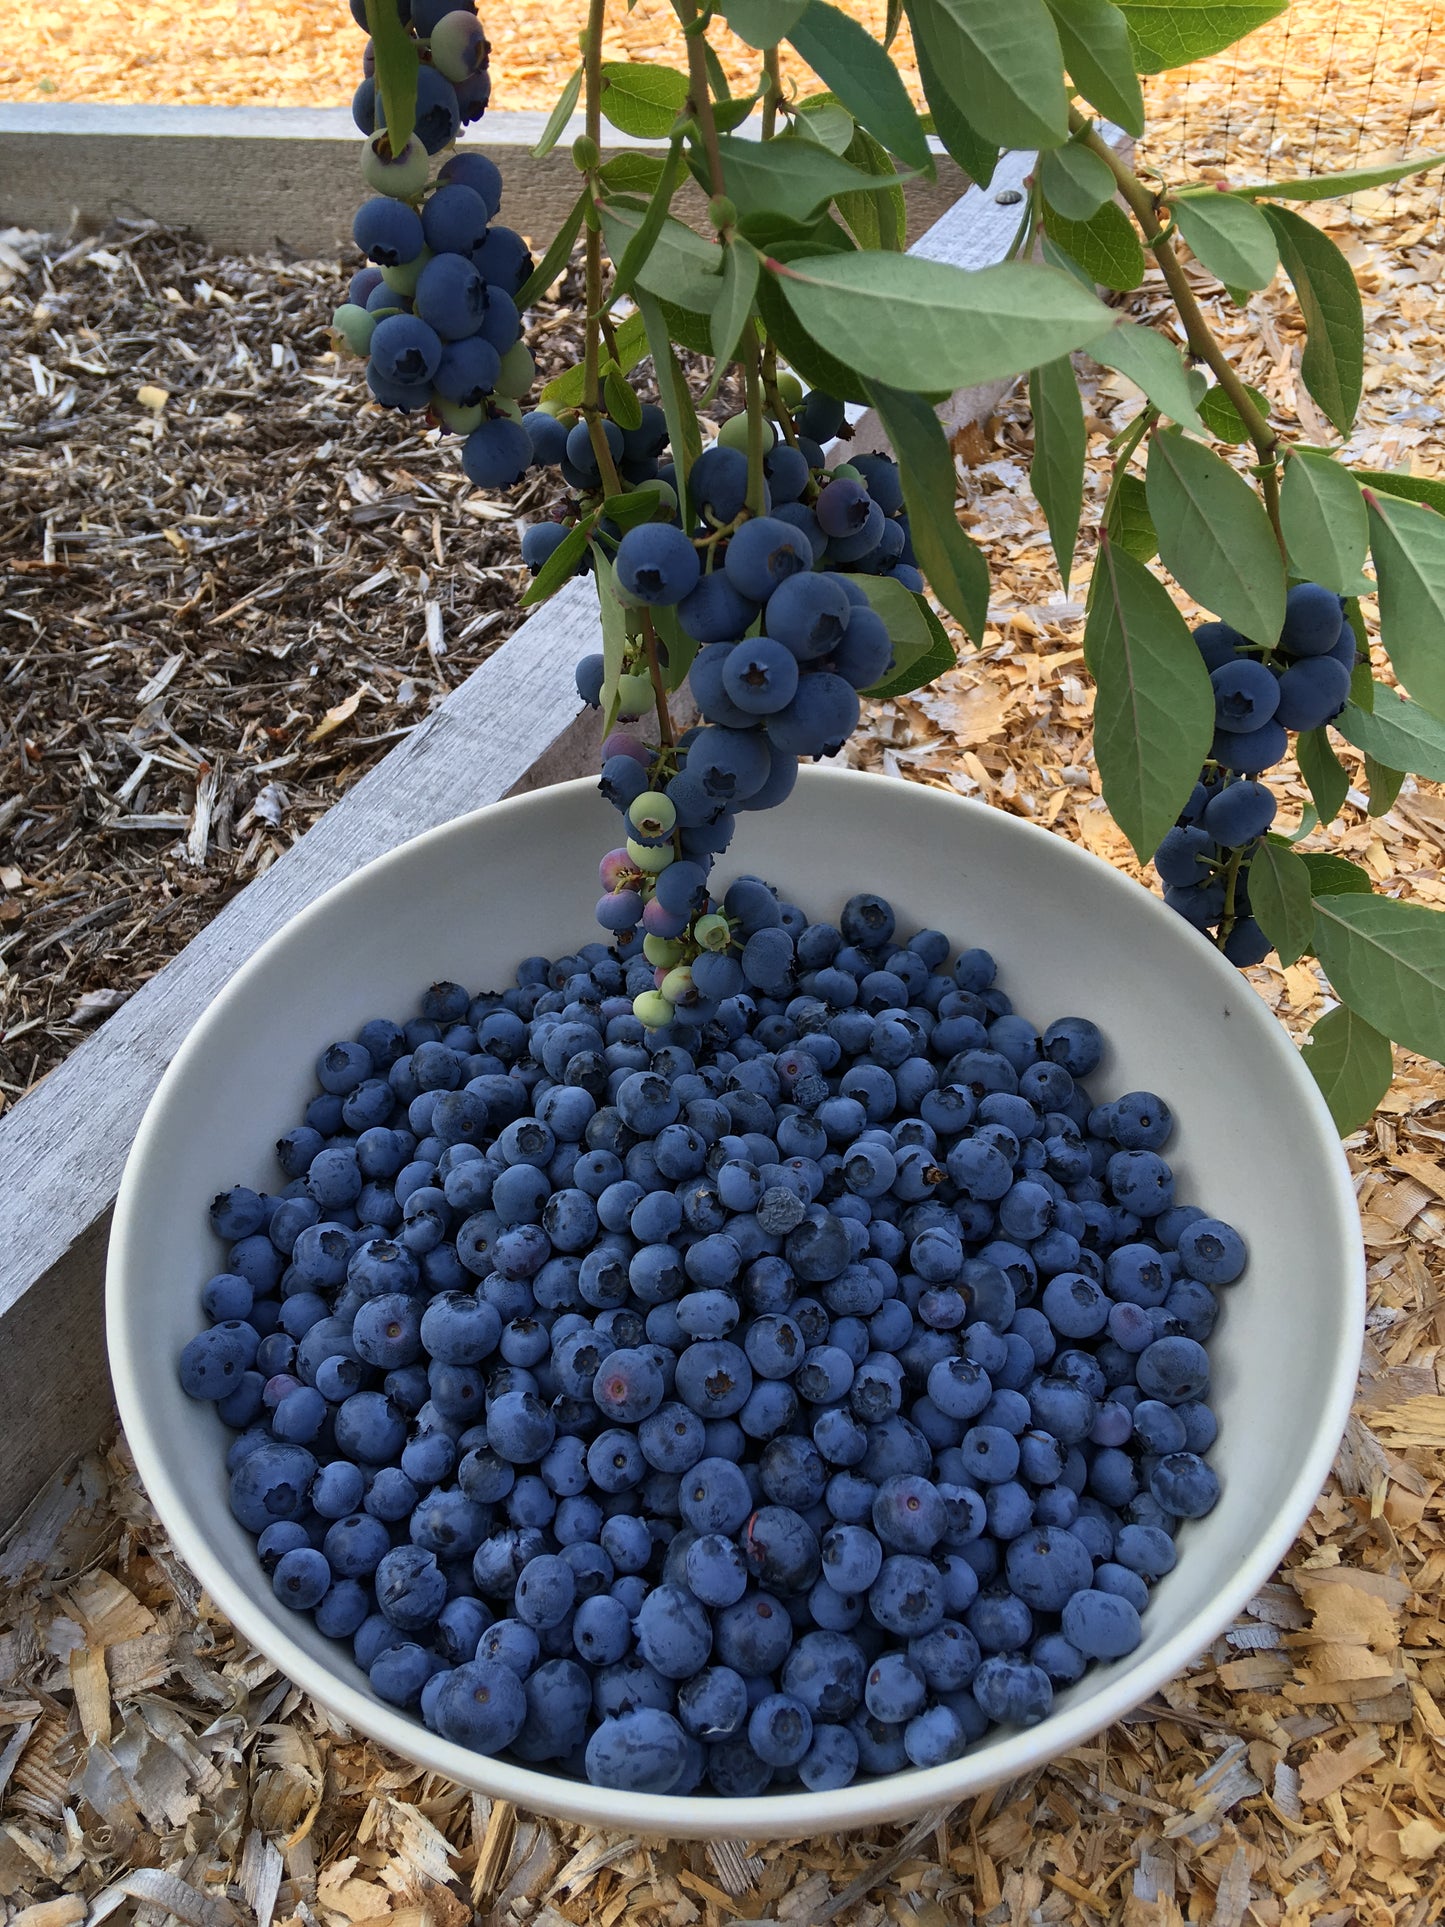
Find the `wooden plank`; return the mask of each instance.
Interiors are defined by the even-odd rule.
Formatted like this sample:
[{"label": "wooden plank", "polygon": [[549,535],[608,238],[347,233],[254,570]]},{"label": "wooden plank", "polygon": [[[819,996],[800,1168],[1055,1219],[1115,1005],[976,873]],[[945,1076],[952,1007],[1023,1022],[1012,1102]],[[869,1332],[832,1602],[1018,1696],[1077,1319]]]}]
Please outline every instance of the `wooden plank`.
[{"label": "wooden plank", "polygon": [[[355,208],[364,194],[357,165],[361,141],[348,110],[76,103],[0,102],[0,227],[12,225],[49,231],[93,231],[118,216],[149,218],[187,228],[218,248],[256,253],[282,244],[298,255],[318,257],[351,252],[350,229]],[[569,150],[584,123],[577,117],[549,156],[531,156],[547,116],[526,112],[491,112],[464,138],[464,148],[494,159],[505,175],[504,220],[543,248],[577,197],[578,178]],[[914,179],[905,185],[909,236],[921,234],[965,190],[966,178],[952,160],[940,155],[936,180]],[[689,182],[676,203],[682,217],[703,225],[706,199]],[[609,130],[603,154],[666,144],[632,140]]]},{"label": "wooden plank", "polygon": [[105,1228],[135,1128],[165,1067],[194,1022],[232,974],[269,936],[334,883],[397,844],[465,811],[596,767],[598,718],[579,704],[572,675],[578,656],[601,644],[593,583],[582,578],[538,611],[275,865],[231,902],[202,933],[0,1121],[0,1169],[13,1179],[0,1190],[0,1525],[13,1519],[56,1466],[103,1430],[111,1411],[100,1307]]}]

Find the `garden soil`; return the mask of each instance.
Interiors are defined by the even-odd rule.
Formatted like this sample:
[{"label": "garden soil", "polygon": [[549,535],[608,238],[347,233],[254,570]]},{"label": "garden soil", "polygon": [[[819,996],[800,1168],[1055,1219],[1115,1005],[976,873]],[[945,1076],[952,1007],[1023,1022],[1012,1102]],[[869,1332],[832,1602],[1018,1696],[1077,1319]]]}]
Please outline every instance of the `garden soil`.
[{"label": "garden soil", "polygon": [[[173,1554],[118,1441],[81,1461],[43,1497],[0,1555],[0,1897],[9,1927],[76,1927],[111,1915],[200,1927],[467,1927],[721,1927],[735,1918],[850,1927],[1119,1923],[1119,1927],[1424,1927],[1445,1918],[1445,1157],[1445,1088],[1438,1068],[1399,1052],[1399,1080],[1372,1125],[1349,1141],[1369,1256],[1369,1333],[1357,1406],[1333,1477],[1282,1571],[1207,1654],[1137,1714],[1040,1773],[914,1825],[756,1849],[641,1841],[557,1825],[430,1778],[350,1734],[235,1638]],[[464,488],[451,453],[363,404],[355,367],[333,360],[324,327],[341,271],[333,264],[223,261],[158,230],[132,227],[83,241],[0,239],[0,1079],[13,1102],[510,631],[520,581],[514,513]],[[986,645],[925,693],[873,709],[850,757],[908,780],[949,787],[1046,824],[1138,875],[1098,796],[1079,634],[1091,552],[1061,586],[1028,484],[1028,415],[1014,402],[957,442],[960,514],[989,552],[996,592]],[[1254,179],[1445,146],[1440,90],[1445,11],[1307,4],[1217,62],[1154,81],[1151,156],[1165,168]],[[1314,211],[1349,256],[1364,294],[1372,370],[1351,461],[1442,473],[1440,381],[1444,253],[1438,177]],[[266,22],[268,100],[341,99],[356,43],[345,29],[334,82],[321,77],[306,9],[166,10],[153,66],[126,74],[124,97],[253,99],[236,68],[233,92],[165,93],[167,77],[202,65],[185,36],[230,50],[238,22]],[[1354,788],[1329,841],[1394,894],[1444,908],[1445,795],[1412,781],[1379,817],[1346,750]],[[1199,272],[1200,298],[1285,427],[1329,441],[1298,379],[1301,333],[1279,288],[1238,310]],[[35,49],[8,91],[35,95],[34,75],[84,97],[145,9],[11,5]],[[1297,1033],[1325,1008],[1313,968],[1265,965],[1248,979]],[[1089,511],[1103,500],[1105,441],[1136,404],[1121,380],[1094,373]],[[556,78],[579,9],[527,9],[528,105],[544,104],[540,18],[559,21]],[[570,283],[546,309],[550,356],[576,327]],[[628,22],[631,53],[654,51],[661,9],[641,4]],[[1298,820],[1306,792],[1289,766],[1277,781],[1284,822]],[[1139,320],[1168,312],[1153,278],[1128,304]]]}]

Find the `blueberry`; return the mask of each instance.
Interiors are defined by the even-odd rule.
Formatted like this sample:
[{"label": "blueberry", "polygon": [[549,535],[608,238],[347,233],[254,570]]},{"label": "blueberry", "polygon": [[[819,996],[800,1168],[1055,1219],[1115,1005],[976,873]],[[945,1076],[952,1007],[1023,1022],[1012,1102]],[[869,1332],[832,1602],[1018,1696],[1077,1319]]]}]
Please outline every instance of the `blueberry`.
[{"label": "blueberry", "polygon": [[1134,1650],[1143,1636],[1138,1612],[1128,1601],[1112,1593],[1084,1589],[1075,1593],[1062,1609],[1062,1630],[1066,1638],[1086,1657],[1105,1660],[1121,1657]]},{"label": "blueberry", "polygon": [[517,1673],[494,1661],[477,1659],[455,1667],[438,1693],[435,1704],[436,1727],[443,1737],[482,1752],[496,1753],[508,1746],[520,1730],[527,1714],[526,1694]]}]

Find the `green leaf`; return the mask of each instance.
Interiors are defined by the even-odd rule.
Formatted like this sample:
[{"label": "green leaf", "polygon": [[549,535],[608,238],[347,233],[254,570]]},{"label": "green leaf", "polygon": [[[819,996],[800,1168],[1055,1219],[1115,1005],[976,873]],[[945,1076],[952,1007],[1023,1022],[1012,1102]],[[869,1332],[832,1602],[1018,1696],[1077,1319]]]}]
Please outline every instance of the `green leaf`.
[{"label": "green leaf", "polygon": [[1110,333],[1085,344],[1085,350],[1092,358],[1122,374],[1135,383],[1160,412],[1192,433],[1205,438],[1207,431],[1196,410],[1188,369],[1178,349],[1162,334],[1155,329],[1125,320],[1118,323]]},{"label": "green leaf", "polygon": [[1117,0],[1126,16],[1138,72],[1150,74],[1189,65],[1221,51],[1285,11],[1289,0]]},{"label": "green leaf", "polygon": [[965,58],[962,39],[950,19],[930,7],[927,0],[910,0],[908,11],[913,34],[915,56],[936,135],[972,182],[985,189],[991,183],[999,157],[999,146],[979,133],[953,98],[944,75],[956,74]]},{"label": "green leaf", "polygon": [[616,723],[618,704],[618,685],[623,669],[628,637],[625,611],[617,593],[613,565],[598,542],[592,542],[591,551],[596,582],[603,639],[604,677],[601,698],[604,739]]},{"label": "green leaf", "polygon": [[1437,1061],[1445,1059],[1445,913],[1373,894],[1324,896],[1314,899],[1316,953],[1341,999],[1383,1034]]},{"label": "green leaf", "polygon": [[414,133],[418,73],[420,62],[417,42],[402,22],[399,10],[388,0],[365,0],[366,21],[375,52],[375,79],[382,106],[382,121],[392,154],[400,154]]},{"label": "green leaf", "polygon": [[1364,329],[1360,293],[1350,266],[1334,243],[1308,220],[1286,208],[1266,205],[1263,211],[1274,230],[1284,268],[1294,286],[1308,333],[1300,370],[1307,390],[1342,436],[1348,436],[1362,394]]},{"label": "green leaf", "polygon": [[982,642],[987,617],[989,578],[987,562],[959,524],[955,508],[956,484],[953,456],[933,408],[919,396],[870,381],[867,393],[897,456],[912,539],[920,567],[937,598],[962,625],[976,643]]},{"label": "green leaf", "polygon": [[1067,594],[1082,510],[1087,439],[1084,412],[1073,365],[1068,357],[1061,357],[1035,368],[1029,376],[1029,399],[1034,425],[1034,452],[1029,474],[1033,493],[1045,512],[1060,577]]},{"label": "green leaf", "polygon": [[[615,331],[616,357],[621,373],[627,373],[641,360],[648,346],[642,317],[638,312],[625,317]],[[551,380],[541,390],[540,399],[561,408],[580,406],[585,390],[585,373],[582,364],[577,364]]]},{"label": "green leaf", "polygon": [[1422,707],[1401,697],[1386,684],[1373,684],[1373,710],[1366,710],[1352,701],[1333,722],[1333,727],[1349,742],[1386,767],[1410,771],[1430,781],[1445,781],[1445,723]]},{"label": "green leaf", "polygon": [[1373,894],[1373,884],[1367,872],[1350,861],[1331,852],[1297,852],[1298,859],[1305,867],[1309,876],[1312,896],[1335,894]]},{"label": "green leaf", "polygon": [[714,120],[720,134],[730,133],[748,119],[761,98],[761,89],[749,95],[726,101],[719,99],[714,101]]},{"label": "green leaf", "polygon": [[1292,571],[1302,579],[1315,581],[1342,594],[1354,594],[1366,587],[1361,571],[1369,540],[1366,510],[1356,478],[1324,451],[1295,446],[1290,452],[1281,490],[1280,514]]},{"label": "green leaf", "polygon": [[1445,481],[1390,472],[1365,469],[1355,469],[1351,471],[1359,485],[1403,499],[1427,504],[1445,514]]},{"label": "green leaf", "polygon": [[702,448],[702,436],[687,380],[672,350],[665,319],[661,306],[642,293],[638,298],[638,314],[654,364],[659,400],[666,420],[673,460],[676,468],[680,526],[686,528],[692,525],[688,499],[688,475]]},{"label": "green leaf", "polygon": [[878,192],[896,184],[896,177],[882,178],[856,168],[816,143],[795,137],[782,137],[765,143],[728,135],[719,139],[728,192],[740,213],[779,211],[800,219],[820,211],[833,196],[853,192]]},{"label": "green leaf", "polygon": [[[1198,403],[1198,414],[1215,437],[1231,445],[1241,445],[1249,439],[1249,432],[1234,404],[1221,385],[1206,388]],[[1270,404],[1262,392],[1249,386],[1247,391],[1264,416],[1268,416]]]},{"label": "green leaf", "polygon": [[814,141],[838,157],[843,156],[856,131],[854,118],[830,91],[826,90],[797,102],[796,134]]},{"label": "green leaf", "polygon": [[1108,807],[1142,862],[1147,860],[1183,808],[1209,750],[1215,714],[1213,690],[1190,631],[1162,583],[1144,564],[1106,540],[1101,541],[1084,641],[1086,661],[1097,687],[1094,716],[1095,754]]},{"label": "green leaf", "polygon": [[886,149],[865,130],[858,127],[843,157],[849,162],[884,180],[885,192],[847,193],[836,198],[837,211],[856,237],[860,246],[902,251],[906,243],[906,201],[893,162]]},{"label": "green leaf", "polygon": [[809,387],[818,387],[841,400],[867,403],[865,378],[845,360],[821,347],[807,326],[802,323],[782,295],[780,283],[773,274],[762,275],[756,298],[768,337],[775,344],[781,356]]},{"label": "green leaf", "polygon": [[1095,292],[1095,284],[1092,278],[1080,264],[1053,241],[1048,234],[1039,229],[1036,234],[1036,243],[1042,259],[1046,264],[1065,273],[1087,291]]},{"label": "green leaf", "polygon": [[1445,166],[1445,153],[1436,153],[1409,160],[1375,167],[1320,174],[1304,178],[1251,184],[1230,190],[1235,196],[1247,198],[1307,202],[1330,198],[1341,198]]},{"label": "green leaf", "polygon": [[1410,694],[1438,716],[1445,716],[1445,531],[1445,517],[1428,506],[1366,492],[1364,498],[1370,517],[1371,548],[1379,585],[1380,639],[1398,676]]},{"label": "green leaf", "polygon": [[808,8],[811,0],[723,0],[718,9],[735,33],[749,45],[760,51],[769,50],[786,37]]},{"label": "green leaf", "polygon": [[1144,479],[1126,470],[1114,495],[1105,527],[1110,542],[1142,562],[1149,562],[1158,552],[1157,534],[1148,510]]},{"label": "green leaf", "polygon": [[586,514],[568,531],[563,540],[546,560],[520,600],[520,607],[531,607],[548,599],[572,576],[578,563],[587,550],[591,531],[600,515],[599,509]]},{"label": "green leaf", "polygon": [[577,200],[561,224],[544,256],[516,294],[515,299],[519,311],[523,310],[545,292],[565,269],[583,222],[589,198],[589,190],[584,186]]},{"label": "green leaf", "polygon": [[1115,195],[1115,181],[1111,170],[1100,156],[1075,141],[1060,148],[1046,151],[1040,158],[1040,180],[1045,199],[1062,216],[1073,221],[1086,221]]},{"label": "green leaf", "polygon": [[[1364,659],[1357,660],[1351,672],[1348,700],[1356,705],[1363,712],[1373,714],[1376,688],[1371,675],[1367,647]],[[1360,646],[1357,639],[1357,653]]]},{"label": "green leaf", "polygon": [[[697,315],[710,315],[721,293],[722,250],[665,212],[652,246],[635,268],[636,287],[654,294],[678,308]],[[601,210],[602,227],[609,257],[617,264],[626,258],[628,246],[645,224],[651,212],[611,202]]]},{"label": "green leaf", "polygon": [[1373,819],[1384,816],[1393,805],[1405,779],[1405,772],[1380,763],[1368,753],[1364,756],[1364,775],[1368,799],[1367,815]]},{"label": "green leaf", "polygon": [[650,616],[654,630],[662,647],[660,664],[664,686],[671,694],[681,687],[697,652],[697,642],[682,630],[674,607],[659,604],[651,609]]},{"label": "green leaf", "polygon": [[808,332],[830,354],[851,359],[865,376],[924,393],[963,387],[1009,375],[1073,349],[1094,338],[1110,318],[1103,304],[1052,269],[1018,261],[971,272],[915,256],[863,252],[794,262],[779,281],[785,300]]},{"label": "green leaf", "polygon": [[672,197],[676,187],[676,169],[681,156],[682,140],[675,138],[671,144],[640,224],[631,236],[615,266],[615,276],[611,293],[613,298],[630,293],[667,220]]},{"label": "green leaf", "polygon": [[635,138],[667,138],[687,103],[688,87],[685,76],[673,68],[653,63],[604,62],[601,68],[602,84],[600,98],[601,110],[606,119],[623,132]]},{"label": "green leaf", "polygon": [[645,525],[655,519],[662,500],[660,484],[653,482],[621,494],[608,497],[606,504],[607,515],[624,534],[633,527]]},{"label": "green leaf", "polygon": [[1120,292],[1138,288],[1145,274],[1145,257],[1141,241],[1131,219],[1117,203],[1109,199],[1086,222],[1071,221],[1052,209],[1045,215],[1044,228],[1050,238],[1083,268],[1091,281]]},{"label": "green leaf", "polygon": [[540,159],[553,152],[577,106],[584,77],[584,70],[580,65],[570,76],[565,84],[537,142],[530,151],[533,158]]},{"label": "green leaf", "polygon": [[787,32],[792,45],[855,119],[885,147],[919,172],[933,173],[933,163],[922,127],[897,68],[886,52],[858,22],[824,0],[815,0]]},{"label": "green leaf", "polygon": [[1284,622],[1286,586],[1283,564],[1265,509],[1248,483],[1213,451],[1170,430],[1151,437],[1146,482],[1149,508],[1159,536],[1161,559],[1193,598],[1254,641],[1274,645]]},{"label": "green leaf", "polygon": [[708,79],[708,85],[715,98],[715,105],[727,105],[731,99],[731,91],[726,72],[714,49],[704,36],[703,41],[703,57]]},{"label": "green leaf", "polygon": [[1394,1067],[1390,1042],[1346,1005],[1340,1005],[1317,1020],[1302,1048],[1304,1062],[1322,1092],[1340,1137],[1346,1137],[1368,1124],[1393,1081]]},{"label": "green leaf", "polygon": [[1349,779],[1330,742],[1326,728],[1322,726],[1312,730],[1299,732],[1296,739],[1296,759],[1309,788],[1322,827],[1334,821],[1345,801],[1349,790]]},{"label": "green leaf", "polygon": [[860,576],[854,578],[887,627],[894,644],[894,665],[877,685],[861,693],[871,700],[888,700],[922,687],[957,664],[952,642],[924,598],[907,590],[901,583],[887,577]]},{"label": "green leaf", "polygon": [[963,114],[984,137],[1006,148],[1047,148],[1062,145],[1068,134],[1068,101],[1059,36],[1044,0],[941,0],[914,0],[909,15],[940,15],[950,23],[961,46],[961,64],[944,69],[950,94]]},{"label": "green leaf", "polygon": [[1145,132],[1145,113],[1128,30],[1122,11],[1108,0],[1047,0],[1060,38],[1065,63],[1076,91],[1089,103],[1136,139]]},{"label": "green leaf", "polygon": [[641,400],[619,372],[610,369],[603,378],[603,399],[608,415],[624,431],[642,426]]},{"label": "green leaf", "polygon": [[1279,265],[1279,251],[1271,226],[1263,214],[1249,202],[1219,191],[1178,195],[1172,204],[1174,219],[1191,250],[1206,269],[1231,290],[1258,290],[1269,286]]},{"label": "green leaf", "polygon": [[1313,932],[1311,877],[1306,864],[1290,848],[1266,839],[1258,845],[1249,865],[1249,895],[1253,916],[1285,965],[1295,963],[1310,946]]},{"label": "green leaf", "polygon": [[666,158],[655,153],[637,150],[623,150],[603,161],[597,170],[598,178],[609,193],[649,198],[656,189],[666,167]]},{"label": "green leaf", "polygon": [[761,269],[759,252],[745,239],[736,234],[724,250],[722,293],[711,317],[711,336],[715,361],[723,371],[734,358],[740,337],[752,311]]}]

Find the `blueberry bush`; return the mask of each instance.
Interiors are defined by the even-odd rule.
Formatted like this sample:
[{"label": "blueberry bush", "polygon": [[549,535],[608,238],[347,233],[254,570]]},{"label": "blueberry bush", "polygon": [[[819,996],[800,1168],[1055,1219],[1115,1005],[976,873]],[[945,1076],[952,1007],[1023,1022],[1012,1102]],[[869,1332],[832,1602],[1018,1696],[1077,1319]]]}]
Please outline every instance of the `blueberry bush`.
[{"label": "blueberry bush", "polygon": [[[366,137],[359,268],[334,322],[378,401],[454,433],[470,481],[506,490],[537,465],[560,471],[567,507],[524,533],[532,604],[590,571],[605,645],[577,666],[579,693],[605,713],[601,789],[622,823],[600,866],[599,934],[565,955],[523,959],[505,989],[433,983],[411,1017],[379,1016],[321,1050],[304,1119],[278,1140],[276,1192],[237,1185],[210,1206],[225,1261],[200,1292],[207,1323],[179,1355],[180,1384],[229,1426],[229,1502],[278,1598],[349,1649],[375,1694],[458,1744],[627,1791],[753,1796],[948,1763],[998,1726],[1035,1725],[1092,1666],[1136,1651],[1151,1597],[1219,1496],[1208,1344],[1224,1290],[1252,1280],[1226,1201],[1176,1196],[1170,1104],[1150,1090],[1103,1095],[1105,1040],[1087,1017],[1016,1013],[987,950],[900,928],[887,899],[862,890],[828,922],[720,865],[741,812],[785,804],[801,761],[839,751],[868,697],[905,693],[954,661],[934,601],[981,641],[989,570],[955,516],[953,461],[934,406],[960,386],[1026,374],[1034,413],[1033,482],[1066,583],[1079,539],[1086,440],[1075,353],[1128,374],[1145,400],[1116,440],[1084,631],[1104,797],[1176,911],[1235,965],[1317,956],[1340,998],[1306,1051],[1342,1130],[1365,1121],[1390,1081],[1392,1039],[1445,1058],[1445,920],[1383,896],[1344,858],[1296,846],[1336,817],[1348,789],[1329,731],[1364,752],[1372,810],[1388,808],[1406,772],[1445,777],[1445,498],[1410,478],[1361,472],[1283,435],[1212,336],[1181,265],[1180,242],[1240,300],[1284,270],[1309,327],[1302,374],[1323,418],[1345,439],[1365,376],[1360,302],[1348,265],[1295,205],[1405,175],[1409,166],[1257,187],[1179,190],[1124,163],[1099,122],[1143,132],[1140,74],[1210,54],[1280,8],[1276,0],[893,0],[883,43],[826,0],[677,0],[688,70],[602,60],[605,0],[590,0],[581,58],[537,149],[554,147],[581,103],[577,200],[541,262],[503,222],[499,169],[455,143],[491,95],[483,25],[456,0],[350,0],[370,39],[353,112]],[[1038,152],[1008,261],[972,274],[905,254],[902,182],[933,169],[931,135],[983,184],[1006,147]],[[526,316],[583,242],[585,353],[537,396]],[[1186,353],[1099,296],[1139,286],[1151,253],[1173,298]],[[1293,743],[1314,805],[1287,836],[1264,776]],[[760,54],[754,91],[733,97],[707,37],[720,18]],[[907,15],[928,105],[918,113],[888,52]],[[849,405],[876,410],[895,455],[850,454]],[[1372,677],[1358,597],[1376,591],[1392,684]],[[698,415],[733,377],[746,404],[706,441]],[[786,39],[820,83],[786,93],[777,49]],[[677,735],[668,701],[686,682],[702,721]],[[1212,617],[1189,630],[1162,571]],[[602,155],[602,120],[649,147]]]},{"label": "blueberry bush", "polygon": [[[978,642],[987,617],[988,567],[952,513],[952,460],[931,404],[958,386],[1026,373],[1036,428],[1032,478],[1066,582],[1078,543],[1086,433],[1072,355],[1080,351],[1133,379],[1147,400],[1111,447],[1114,469],[1090,585],[1084,653],[1097,685],[1095,752],[1107,804],[1176,910],[1238,965],[1317,956],[1339,1000],[1307,1039],[1306,1055],[1343,1132],[1366,1121],[1391,1080],[1391,1040],[1445,1057],[1445,919],[1379,894],[1357,865],[1296,843],[1337,816],[1349,789],[1330,731],[1364,753],[1371,811],[1388,809],[1406,772],[1445,777],[1445,488],[1402,475],[1359,471],[1280,432],[1211,332],[1181,264],[1180,243],[1240,302],[1284,272],[1309,329],[1302,378],[1325,420],[1347,439],[1365,378],[1361,303],[1348,263],[1297,205],[1399,179],[1443,158],[1255,186],[1177,188],[1122,161],[1100,123],[1144,133],[1141,75],[1210,55],[1282,9],[1280,0],[1219,11],[1184,0],[893,0],[882,43],[828,0],[673,1],[689,47],[687,70],[601,59],[606,0],[591,0],[580,61],[535,152],[550,151],[581,104],[577,199],[540,265],[497,218],[502,182],[492,162],[451,148],[488,100],[487,41],[472,11],[437,0],[350,0],[371,35],[355,106],[373,198],[357,214],[356,241],[368,257],[335,321],[382,405],[421,412],[461,437],[461,463],[478,487],[508,488],[535,465],[557,466],[572,492],[566,512],[525,532],[534,603],[579,570],[596,575],[605,649],[578,666],[579,690],[607,713],[602,787],[623,818],[619,847],[602,859],[602,927],[644,931],[658,982],[638,1003],[645,1022],[716,1001],[729,931],[708,906],[708,878],[740,811],[783,803],[802,758],[835,754],[857,724],[860,697],[904,694],[954,660],[930,595]],[[904,254],[902,180],[931,172],[938,143],[985,186],[1005,148],[1039,152],[1008,261],[971,273]],[[586,354],[523,412],[535,369],[522,337],[527,304],[563,270],[580,234],[586,261]],[[713,361],[705,403],[736,368],[747,404],[706,447],[678,349]],[[1139,286],[1152,256],[1174,302],[1186,352],[1099,298]],[[1283,834],[1262,775],[1293,749],[1314,799],[1303,823]],[[756,87],[734,97],[706,36],[719,19],[759,51]],[[897,455],[848,457],[847,403],[874,408]],[[888,51],[906,17],[928,105],[917,113]],[[1395,685],[1373,677],[1358,596],[1374,592]],[[784,92],[777,51],[786,41],[818,77],[816,92]],[[666,699],[686,681],[704,721],[675,741]],[[1190,632],[1154,560],[1214,619]],[[708,198],[705,234],[673,212],[689,181]],[[602,155],[602,122],[652,148]],[[660,403],[641,400],[627,377],[647,359]]]}]

